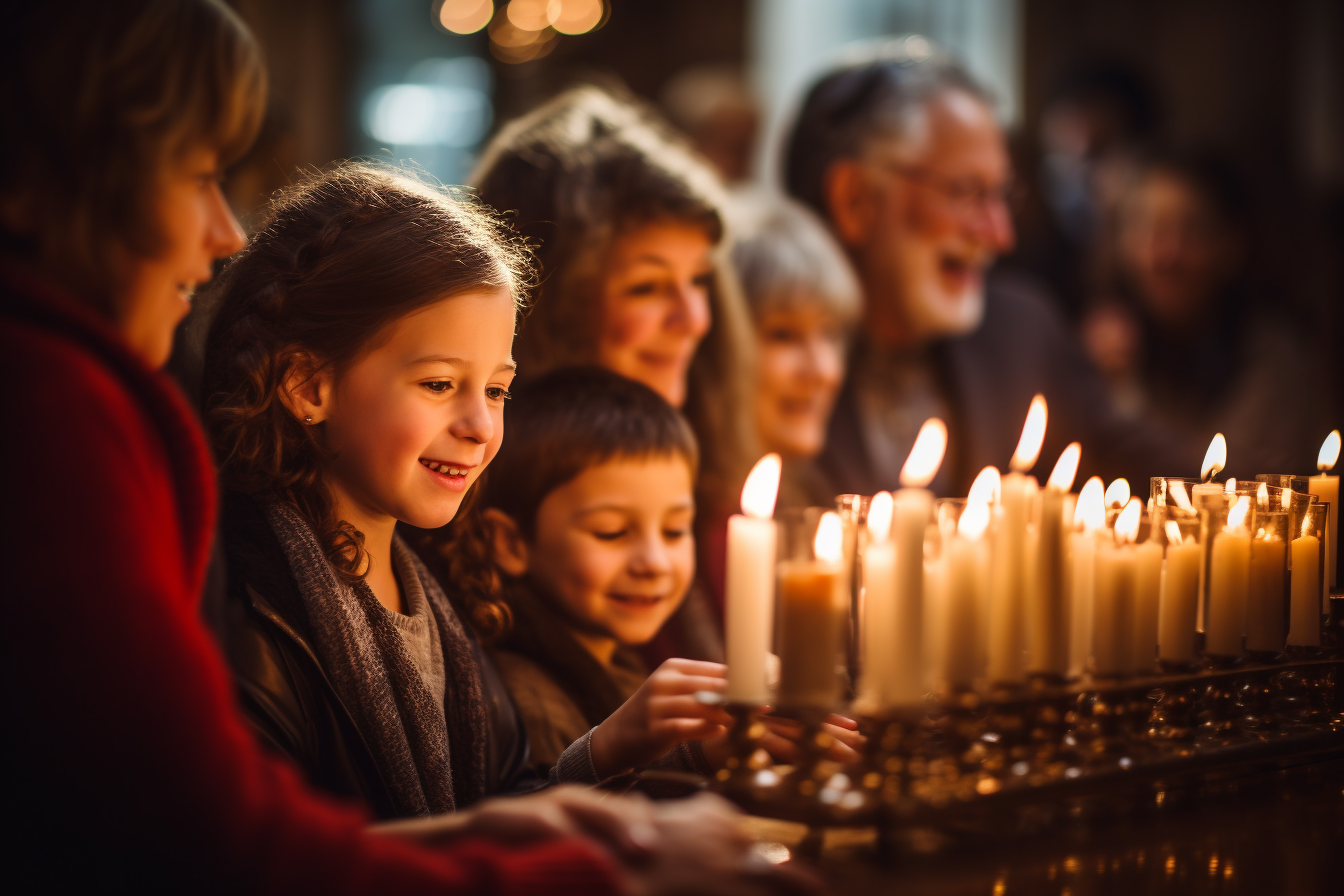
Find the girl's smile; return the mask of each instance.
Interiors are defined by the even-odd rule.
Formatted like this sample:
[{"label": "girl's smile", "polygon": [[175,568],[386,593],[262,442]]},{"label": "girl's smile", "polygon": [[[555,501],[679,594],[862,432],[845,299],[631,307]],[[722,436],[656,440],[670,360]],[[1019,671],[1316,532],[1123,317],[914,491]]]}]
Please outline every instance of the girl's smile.
[{"label": "girl's smile", "polygon": [[459,492],[466,490],[468,473],[477,465],[455,463],[423,458],[418,461],[428,470],[433,478],[452,490]]}]

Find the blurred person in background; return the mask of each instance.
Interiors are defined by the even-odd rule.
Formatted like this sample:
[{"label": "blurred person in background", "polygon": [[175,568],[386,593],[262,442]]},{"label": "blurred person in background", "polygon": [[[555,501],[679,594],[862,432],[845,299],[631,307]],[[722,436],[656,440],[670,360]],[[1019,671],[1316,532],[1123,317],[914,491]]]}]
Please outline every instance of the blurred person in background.
[{"label": "blurred person in background", "polygon": [[1047,470],[1066,443],[1083,442],[1083,473],[1142,478],[1162,469],[1183,470],[1198,465],[1198,454],[1129,424],[1113,411],[1105,386],[1050,299],[1024,278],[990,268],[1015,242],[1008,204],[1013,173],[990,97],[957,65],[923,37],[911,36],[862,45],[811,87],[785,144],[784,175],[788,191],[823,216],[851,257],[864,291],[863,325],[820,463],[843,492],[869,493],[898,486],[899,472],[924,419],[936,416],[948,423],[949,451],[931,487],[940,494],[965,494],[974,475],[986,465],[1005,466],[1014,451],[1032,395],[1043,392],[1049,403],[1049,425],[1040,463]]},{"label": "blurred person in background", "polygon": [[755,328],[757,361],[755,419],[762,450],[779,453],[784,460],[779,506],[830,505],[838,492],[813,462],[824,446],[830,416],[844,378],[847,346],[861,309],[861,290],[846,255],[822,222],[806,207],[781,195],[752,191],[734,197],[732,259],[751,310]]},{"label": "blurred person in background", "polygon": [[1292,328],[1288,315],[1274,312],[1282,297],[1271,293],[1255,270],[1251,210],[1241,180],[1227,163],[1212,155],[1154,154],[1138,166],[1119,197],[1110,276],[1081,325],[1085,345],[1108,381],[1119,408],[1130,419],[1155,419],[1197,444],[1219,430],[1227,436],[1235,469],[1246,475],[1265,470],[1308,469],[1320,431],[1329,429],[1312,385],[1326,382],[1306,348],[1310,343]]},{"label": "blurred person in background", "polygon": [[253,37],[228,7],[214,0],[129,0],[116,4],[29,4],[9,24],[24,38],[0,59],[0,116],[13,131],[0,156],[0,369],[8,386],[3,463],[10,602],[3,649],[10,839],[3,877],[8,892],[160,890],[195,892],[531,892],[541,887],[574,893],[733,892],[769,882],[741,871],[747,845],[725,805],[695,801],[660,810],[564,788],[457,815],[412,820],[395,829],[371,832],[367,815],[313,796],[290,765],[264,753],[239,718],[223,660],[200,618],[199,598],[211,547],[216,499],[213,471],[199,424],[162,370],[193,289],[211,278],[212,263],[241,249],[244,238],[219,188],[221,173],[252,142],[265,109],[265,69]]},{"label": "blurred person in background", "polygon": [[686,134],[692,145],[716,170],[726,184],[738,184],[748,179],[760,124],[760,113],[757,100],[746,83],[740,67],[729,65],[693,65],[674,74],[661,93],[662,104],[671,122]]},{"label": "blurred person in background", "polygon": [[[702,570],[705,546],[722,542],[748,468],[757,455],[747,396],[752,367],[751,322],[720,244],[724,238],[723,192],[717,176],[648,108],[595,87],[578,87],[504,126],[486,149],[471,179],[485,202],[510,215],[518,231],[535,242],[541,282],[514,349],[520,375],[514,391],[526,390],[528,379],[562,367],[597,365],[644,383],[685,414],[701,446],[701,464],[696,484],[697,534]],[[694,591],[668,625],[666,652],[647,655],[653,665],[673,656],[721,660],[721,632],[702,593]]]}]

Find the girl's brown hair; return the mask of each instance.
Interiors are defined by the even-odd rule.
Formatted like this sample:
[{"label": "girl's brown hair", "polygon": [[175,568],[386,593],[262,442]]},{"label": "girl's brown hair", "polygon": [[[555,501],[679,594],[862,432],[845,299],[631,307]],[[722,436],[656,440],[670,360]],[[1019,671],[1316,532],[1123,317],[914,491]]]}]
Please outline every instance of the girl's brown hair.
[{"label": "girl's brown hair", "polygon": [[0,143],[0,237],[6,250],[31,259],[104,314],[112,317],[130,258],[154,256],[164,241],[153,203],[157,174],[188,150],[204,146],[218,151],[221,166],[238,159],[254,139],[265,113],[266,75],[259,47],[239,17],[219,0],[70,0],[59,3],[19,3],[17,16],[7,11],[7,30],[14,37],[0,56],[0,117],[12,137]]},{"label": "girl's brown hair", "polygon": [[507,288],[520,310],[533,279],[530,255],[522,241],[491,211],[468,194],[437,186],[403,170],[361,163],[342,163],[277,194],[252,244],[231,261],[202,298],[214,316],[207,339],[203,383],[205,420],[226,486],[248,494],[278,498],[293,503],[314,527],[334,566],[350,579],[359,579],[369,568],[360,533],[336,517],[324,477],[329,457],[322,424],[307,427],[294,418],[279,396],[287,375],[305,357],[338,372],[360,358],[389,323],[444,298],[481,288]]},{"label": "girl's brown hair", "polygon": [[[714,175],[651,110],[631,100],[588,85],[570,90],[503,128],[486,150],[472,180],[487,203],[511,215],[517,228],[534,243],[542,275],[531,316],[520,332],[514,349],[523,381],[559,367],[594,364],[600,321],[599,314],[603,267],[614,237],[634,227],[673,219],[701,226],[713,243],[723,241],[722,191]],[[710,291],[712,324],[690,367],[685,412],[704,450],[698,493],[702,503],[718,503],[735,491],[754,455],[755,436],[746,407],[752,348],[749,320],[732,272],[720,251]]]}]

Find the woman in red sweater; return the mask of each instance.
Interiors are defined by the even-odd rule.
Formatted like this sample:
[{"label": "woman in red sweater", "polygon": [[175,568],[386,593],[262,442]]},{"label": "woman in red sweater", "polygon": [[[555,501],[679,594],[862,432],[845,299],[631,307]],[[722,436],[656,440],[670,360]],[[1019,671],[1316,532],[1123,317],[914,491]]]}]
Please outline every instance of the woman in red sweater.
[{"label": "woman in red sweater", "polygon": [[81,888],[105,890],[396,892],[658,892],[691,886],[707,891],[778,881],[734,873],[744,851],[730,812],[705,802],[661,810],[564,789],[372,833],[363,814],[312,796],[287,765],[262,753],[237,717],[226,670],[197,613],[211,539],[217,492],[199,426],[161,368],[193,287],[210,278],[212,262],[241,248],[243,238],[218,189],[219,171],[251,142],[263,111],[264,76],[257,48],[242,24],[218,0],[142,0],[112,4],[84,1],[30,5],[9,23],[21,39],[0,59],[0,115],[10,132],[0,151],[0,376],[7,387],[3,479],[8,618],[3,628],[7,851],[2,878],[8,892]]}]

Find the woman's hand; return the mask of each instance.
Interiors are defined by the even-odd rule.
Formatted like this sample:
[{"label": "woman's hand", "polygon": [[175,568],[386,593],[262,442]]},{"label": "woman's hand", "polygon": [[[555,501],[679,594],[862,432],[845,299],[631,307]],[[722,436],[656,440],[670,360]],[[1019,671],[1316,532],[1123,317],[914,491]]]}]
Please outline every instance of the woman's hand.
[{"label": "woman's hand", "polygon": [[[803,753],[797,742],[805,735],[806,729],[802,722],[764,714],[760,719],[766,729],[765,735],[758,741],[758,745],[778,761],[787,762],[797,761]],[[837,762],[848,763],[859,759],[859,750],[867,739],[859,732],[857,722],[834,713],[829,715],[821,727],[822,733],[829,735],[831,741],[826,750],[826,758]]]},{"label": "woman's hand", "polygon": [[591,741],[592,759],[601,779],[647,764],[661,756],[678,743],[687,740],[703,740],[723,735],[732,723],[732,717],[720,707],[703,705],[694,695],[699,691],[722,693],[726,686],[726,667],[722,664],[671,658],[663,663],[627,701],[593,731]]}]

